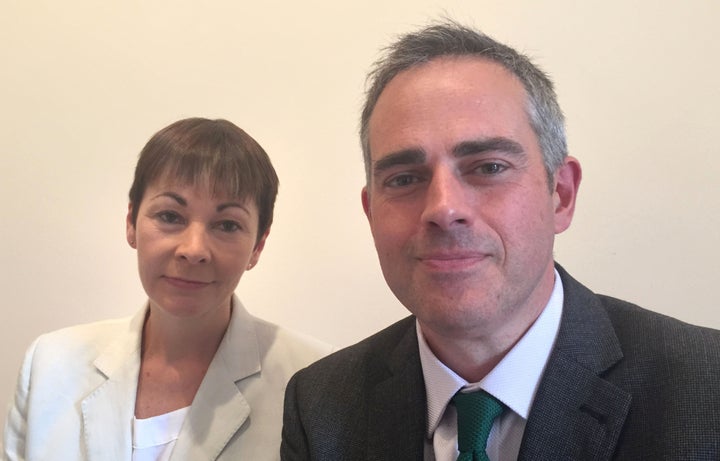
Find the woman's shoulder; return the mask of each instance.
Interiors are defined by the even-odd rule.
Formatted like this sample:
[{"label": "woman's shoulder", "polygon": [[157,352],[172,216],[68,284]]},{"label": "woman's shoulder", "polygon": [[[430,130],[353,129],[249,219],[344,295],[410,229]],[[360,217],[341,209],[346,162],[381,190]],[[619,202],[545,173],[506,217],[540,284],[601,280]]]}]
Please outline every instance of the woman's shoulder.
[{"label": "woman's shoulder", "polygon": [[257,342],[258,351],[263,362],[281,362],[295,369],[303,368],[321,358],[333,352],[335,348],[331,345],[311,336],[276,324],[272,322],[256,317],[248,312],[236,298],[232,322],[235,326],[230,328],[235,330],[245,329],[250,325]]},{"label": "woman's shoulder", "polygon": [[109,319],[70,326],[42,334],[35,340],[38,346],[63,349],[68,348],[72,349],[79,348],[106,343],[111,340],[115,333],[119,333],[128,328],[132,317],[124,317],[126,318]]},{"label": "woman's shoulder", "polygon": [[254,316],[248,316],[247,320],[251,323],[257,343],[258,352],[262,368],[266,370],[273,369],[284,370],[288,378],[296,371],[309,365],[333,352],[335,348],[331,345],[307,335]]},{"label": "woman's shoulder", "polygon": [[258,337],[258,341],[276,349],[282,349],[283,353],[291,351],[301,351],[315,357],[313,361],[331,353],[335,348],[331,345],[311,336],[270,322],[253,316],[253,320]]},{"label": "woman's shoulder", "polygon": [[125,332],[129,332],[132,317],[111,319],[67,327],[39,335],[26,351],[25,361],[44,368],[66,367],[70,364],[80,365],[90,363],[114,340]]}]

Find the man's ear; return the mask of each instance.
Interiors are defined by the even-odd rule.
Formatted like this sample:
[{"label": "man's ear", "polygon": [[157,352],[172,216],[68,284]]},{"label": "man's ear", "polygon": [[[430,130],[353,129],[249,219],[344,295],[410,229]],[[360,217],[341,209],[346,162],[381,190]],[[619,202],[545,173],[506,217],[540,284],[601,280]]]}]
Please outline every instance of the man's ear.
[{"label": "man's ear", "polygon": [[128,203],[128,212],[126,216],[126,235],[127,241],[130,246],[135,249],[137,248],[136,235],[136,229],[133,223],[132,212],[133,214],[133,207],[132,203]]},{"label": "man's ear", "polygon": [[558,234],[567,229],[571,224],[574,213],[575,205],[582,174],[582,170],[579,162],[575,157],[567,156],[562,166],[554,174],[555,185],[553,193],[553,198],[555,210],[555,233]]},{"label": "man's ear", "polygon": [[363,209],[365,214],[369,221],[371,218],[369,202],[369,194],[367,188],[367,186],[366,186],[362,188],[361,195],[361,200]]}]

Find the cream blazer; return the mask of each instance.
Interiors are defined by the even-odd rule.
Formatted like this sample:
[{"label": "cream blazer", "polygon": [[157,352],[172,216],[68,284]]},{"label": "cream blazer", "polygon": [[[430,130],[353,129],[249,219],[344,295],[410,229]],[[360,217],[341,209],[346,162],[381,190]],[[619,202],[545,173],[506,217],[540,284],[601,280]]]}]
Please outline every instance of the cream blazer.
[{"label": "cream blazer", "polygon": [[[40,336],[29,348],[20,371],[16,393],[10,409],[4,432],[4,459],[10,461],[22,460],[35,461],[51,460],[130,461],[132,454],[132,422],[140,362],[141,334],[146,308],[131,318],[105,321],[63,329]],[[235,460],[279,460],[284,390],[287,382],[294,372],[331,352],[331,347],[251,316],[235,297],[230,325],[196,394],[171,457],[172,461]]]}]

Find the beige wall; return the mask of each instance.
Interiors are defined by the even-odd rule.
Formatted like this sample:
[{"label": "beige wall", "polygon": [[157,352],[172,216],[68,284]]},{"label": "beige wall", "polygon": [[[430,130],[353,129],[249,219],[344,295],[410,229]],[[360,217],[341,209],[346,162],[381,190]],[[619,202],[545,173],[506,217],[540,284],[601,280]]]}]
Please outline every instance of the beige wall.
[{"label": "beige wall", "polygon": [[0,194],[2,205],[0,289],[3,294],[1,332],[0,405],[8,400],[24,348],[40,333],[76,323],[132,314],[145,300],[137,278],[134,255],[123,238],[126,195],[137,153],[153,131],[179,118],[196,115],[229,118],[252,134],[269,151],[282,181],[275,225],[259,266],[242,279],[238,292],[252,313],[343,346],[351,343],[407,314],[383,284],[359,199],[364,173],[356,133],[364,72],[390,37],[441,13],[472,23],[534,56],[555,80],[568,120],[570,150],[585,166],[575,225],[557,240],[557,259],[590,287],[694,323],[720,328],[717,293],[720,240],[720,158],[717,138],[720,115],[720,37],[717,32],[720,4],[717,0],[560,1],[442,1],[416,0],[344,2],[132,1],[127,2],[3,0],[0,17]]}]

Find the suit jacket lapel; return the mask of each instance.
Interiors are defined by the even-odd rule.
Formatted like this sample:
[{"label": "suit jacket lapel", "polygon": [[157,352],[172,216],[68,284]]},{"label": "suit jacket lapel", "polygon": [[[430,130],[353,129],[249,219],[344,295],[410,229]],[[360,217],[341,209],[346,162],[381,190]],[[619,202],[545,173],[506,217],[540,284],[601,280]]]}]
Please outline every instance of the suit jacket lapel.
[{"label": "suit jacket lapel", "polygon": [[105,378],[102,384],[98,387],[81,402],[83,425],[83,434],[87,448],[87,456],[89,461],[120,460],[131,460],[132,442],[131,422],[133,417],[140,361],[141,332],[146,312],[144,308],[134,316],[128,326],[128,331],[124,331],[102,351],[94,363],[99,373]]},{"label": "suit jacket lapel", "polygon": [[261,365],[257,339],[252,319],[236,298],[234,301],[231,322],[214,358],[209,367],[195,397],[170,459],[179,461],[190,460],[196,461],[216,460],[227,444],[249,417],[251,409],[249,404],[238,388],[237,382],[260,371]]},{"label": "suit jacket lapel", "polygon": [[622,359],[622,352],[610,321],[595,295],[577,282],[558,266],[563,284],[565,297],[561,324],[554,350],[550,358],[528,419],[518,459],[523,460],[607,460],[611,458],[630,407],[631,395],[603,379],[601,375]]},{"label": "suit jacket lapel", "polygon": [[418,350],[414,319],[412,318],[412,327],[408,328],[395,349],[386,356],[388,375],[380,379],[370,394],[368,421],[368,436],[367,459],[376,460],[423,460],[424,438],[426,427],[426,401],[425,390]]}]

